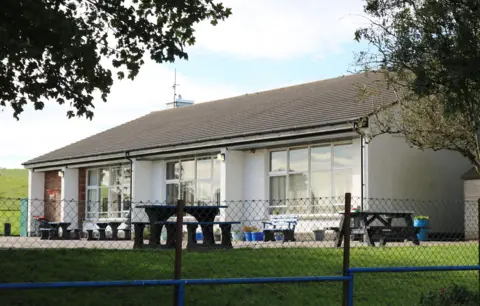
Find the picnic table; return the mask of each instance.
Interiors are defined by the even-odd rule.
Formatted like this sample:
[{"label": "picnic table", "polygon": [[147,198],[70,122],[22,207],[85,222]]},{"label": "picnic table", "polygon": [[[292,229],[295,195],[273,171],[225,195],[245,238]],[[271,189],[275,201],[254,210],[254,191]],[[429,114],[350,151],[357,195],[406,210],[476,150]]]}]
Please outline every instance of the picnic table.
[{"label": "picnic table", "polygon": [[[419,245],[417,234],[421,228],[419,227],[414,227],[413,212],[399,212],[377,211],[359,211],[350,213],[351,219],[351,235],[363,235],[363,241],[369,246],[374,246],[374,241],[378,240],[381,246],[385,245],[387,240],[407,239],[412,241],[414,245]],[[330,228],[337,232],[335,244],[339,248],[342,244],[344,233],[343,227],[345,216],[343,211],[338,229],[337,227]],[[392,225],[392,221],[396,219],[404,220],[405,225]],[[378,223],[374,225],[371,224],[378,220]]]},{"label": "picnic table", "polygon": [[[121,224],[125,222],[124,220],[110,220],[108,221],[100,221],[95,223],[98,228],[99,238],[98,240],[109,240],[106,235],[106,229],[109,225],[110,226],[112,230],[112,236],[111,240],[119,240],[118,235],[118,228]],[[87,240],[95,240],[93,236],[94,229],[89,229],[87,230],[88,236]],[[128,228],[124,228],[123,230],[125,233],[125,240],[130,240],[130,229]]]},{"label": "picnic table", "polygon": [[53,231],[53,239],[58,239],[60,238],[59,231],[60,227],[62,230],[62,239],[67,239],[70,237],[65,237],[71,232],[66,229],[71,225],[71,222],[48,222],[48,224],[52,227]]},{"label": "picnic table", "polygon": [[[156,247],[160,246],[160,235],[164,225],[168,230],[173,231],[174,229],[172,222],[167,222],[168,219],[176,214],[177,206],[175,205],[147,204],[140,205],[136,205],[136,208],[144,208],[149,220],[151,231],[151,236],[149,242],[149,247]],[[216,206],[190,206],[184,206],[183,212],[188,214],[194,217],[202,228],[204,239],[204,244],[209,245],[214,244],[214,234],[213,229],[215,217],[217,216],[221,208],[227,208],[227,206],[216,205]],[[144,241],[138,241],[141,239],[141,235],[137,235],[137,231],[135,231],[135,241],[134,245],[138,247],[142,245]],[[165,246],[170,248],[173,247],[171,242]],[[168,232],[167,231],[167,236],[173,237]],[[134,224],[140,224],[137,222],[131,222]]]}]

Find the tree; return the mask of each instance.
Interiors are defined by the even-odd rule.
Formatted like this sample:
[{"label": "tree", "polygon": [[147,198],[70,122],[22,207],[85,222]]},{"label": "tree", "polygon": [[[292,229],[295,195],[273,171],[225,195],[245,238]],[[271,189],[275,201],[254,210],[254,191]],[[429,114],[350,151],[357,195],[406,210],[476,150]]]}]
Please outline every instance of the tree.
[{"label": "tree", "polygon": [[[213,26],[231,14],[231,9],[211,0],[193,0],[189,1],[167,0],[3,0],[0,14],[0,107],[12,106],[17,121],[27,103],[33,103],[35,109],[42,110],[46,101],[53,100],[61,104],[69,103],[71,108],[67,113],[67,117],[82,116],[93,119],[93,95],[96,90],[105,102],[113,82],[112,70],[116,70],[118,79],[128,78],[134,80],[144,62],[144,56],[148,55],[157,63],[172,62],[177,58],[187,59],[188,55],[184,50],[185,46],[194,44],[195,40],[193,26],[200,21],[209,20]],[[114,69],[108,67],[105,59],[109,60]]]},{"label": "tree", "polygon": [[[355,33],[355,40],[368,42],[374,49],[358,53],[355,64],[363,71],[379,70],[384,72],[386,85],[397,93],[398,106],[390,109],[389,115],[375,116],[377,123],[376,134],[389,133],[402,133],[409,143],[422,149],[444,149],[458,151],[468,159],[480,171],[480,92],[480,4],[479,0],[367,0],[364,10],[370,20],[368,26],[358,29]],[[379,109],[374,112],[378,114],[386,109]],[[388,128],[386,123],[394,125]]]}]

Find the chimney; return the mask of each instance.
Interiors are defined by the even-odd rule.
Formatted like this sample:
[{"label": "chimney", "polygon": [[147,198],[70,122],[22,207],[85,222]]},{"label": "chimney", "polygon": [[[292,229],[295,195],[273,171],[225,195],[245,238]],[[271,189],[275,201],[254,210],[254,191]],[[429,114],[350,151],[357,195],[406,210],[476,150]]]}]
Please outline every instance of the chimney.
[{"label": "chimney", "polygon": [[184,107],[186,106],[190,106],[194,104],[194,101],[192,100],[184,100],[180,94],[177,99],[173,102],[166,103],[166,107],[167,109]]}]

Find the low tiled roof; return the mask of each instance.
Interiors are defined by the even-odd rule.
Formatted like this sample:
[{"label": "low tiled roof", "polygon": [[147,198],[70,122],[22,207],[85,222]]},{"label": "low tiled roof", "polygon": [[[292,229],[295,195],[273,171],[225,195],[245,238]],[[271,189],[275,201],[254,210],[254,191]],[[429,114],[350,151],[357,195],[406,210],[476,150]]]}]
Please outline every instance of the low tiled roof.
[{"label": "low tiled roof", "polygon": [[359,89],[357,85],[368,86],[383,76],[377,73],[370,73],[368,76],[357,74],[255,93],[178,108],[156,111],[144,116],[25,162],[24,165],[41,163],[57,160],[76,158],[148,148],[158,148],[203,141],[230,138],[255,134],[266,134],[282,130],[318,126],[329,123],[347,121],[370,113],[374,105],[393,102],[395,98],[392,91],[382,91],[381,95],[359,103]]}]

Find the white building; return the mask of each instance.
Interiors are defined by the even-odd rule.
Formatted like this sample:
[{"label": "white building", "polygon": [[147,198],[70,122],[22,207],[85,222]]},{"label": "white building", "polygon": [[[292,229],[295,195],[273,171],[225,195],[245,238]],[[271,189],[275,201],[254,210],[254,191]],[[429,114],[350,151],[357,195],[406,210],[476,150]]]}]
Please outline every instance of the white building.
[{"label": "white building", "polygon": [[[127,218],[130,208],[128,200],[131,194],[133,203],[148,202],[174,203],[179,196],[191,204],[227,202],[229,206],[221,216],[229,219],[246,221],[262,220],[275,212],[296,212],[302,217],[297,231],[311,231],[313,226],[325,225],[335,211],[342,210],[344,192],[351,192],[356,206],[363,204],[364,209],[417,210],[415,206],[401,202],[360,200],[366,198],[437,200],[463,200],[462,174],[469,169],[468,161],[455,152],[441,151],[421,151],[409,147],[401,137],[386,135],[376,138],[367,145],[354,126],[357,119],[370,113],[373,106],[394,102],[394,94],[388,92],[362,103],[358,101],[357,84],[369,85],[378,74],[346,76],[178,108],[157,111],[23,163],[29,170],[30,225],[34,216],[42,215],[55,220],[68,220],[84,228],[100,218]],[[463,218],[463,207],[451,205],[442,210],[432,206],[415,213],[429,214],[434,232],[463,232],[464,228],[452,227],[449,218],[459,216]],[[133,208],[133,219],[145,218],[141,210]],[[333,221],[339,220],[335,213]]]}]

